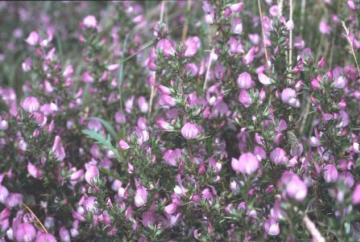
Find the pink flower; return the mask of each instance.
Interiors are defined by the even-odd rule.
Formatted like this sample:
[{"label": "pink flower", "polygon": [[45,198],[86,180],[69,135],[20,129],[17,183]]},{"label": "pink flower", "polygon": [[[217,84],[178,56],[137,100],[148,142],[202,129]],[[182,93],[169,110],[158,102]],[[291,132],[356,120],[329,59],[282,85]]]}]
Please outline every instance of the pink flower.
[{"label": "pink flower", "polygon": [[243,26],[240,18],[234,18],[231,23],[231,29],[232,33],[237,34],[241,34],[243,30]]},{"label": "pink flower", "polygon": [[167,57],[175,55],[176,51],[173,44],[170,40],[166,39],[162,39],[158,41],[157,45],[157,49],[159,49],[163,53],[165,57]]},{"label": "pink flower", "polygon": [[352,194],[352,203],[355,205],[360,204],[360,184],[357,184]]},{"label": "pink flower", "polygon": [[64,227],[61,227],[59,231],[59,237],[60,237],[62,242],[70,242],[71,240],[69,231]]},{"label": "pink flower", "polygon": [[197,124],[195,124],[188,122],[182,127],[181,132],[182,136],[186,139],[190,140],[191,139],[195,139],[199,137],[201,132],[200,129]]},{"label": "pink flower", "polygon": [[28,172],[32,177],[36,178],[40,178],[42,174],[40,170],[34,165],[30,162],[28,162],[27,169]]},{"label": "pink flower", "polygon": [[252,79],[250,74],[246,72],[244,72],[240,74],[237,79],[237,83],[239,88],[244,89],[248,89],[252,87],[253,87],[254,83]]},{"label": "pink flower", "polygon": [[37,111],[40,107],[40,104],[37,98],[32,96],[27,96],[23,101],[21,105],[24,110],[30,113]]},{"label": "pink flower", "polygon": [[1,203],[5,203],[6,200],[9,195],[9,193],[8,189],[4,186],[3,187],[0,183],[0,201]]},{"label": "pink flower", "polygon": [[246,108],[250,107],[252,103],[252,99],[247,90],[241,90],[239,96],[239,102]]},{"label": "pink flower", "polygon": [[272,81],[269,77],[262,73],[259,73],[258,76],[259,82],[265,86],[267,86],[273,83],[272,82]]},{"label": "pink flower", "polygon": [[326,35],[330,34],[331,30],[331,28],[327,22],[328,21],[322,20],[319,25],[319,29],[322,34],[326,34]]},{"label": "pink flower", "polygon": [[137,207],[140,207],[145,205],[147,201],[148,193],[145,187],[141,185],[138,185],[137,188],[134,199],[136,208]]},{"label": "pink flower", "polygon": [[247,153],[243,153],[239,158],[239,159],[232,158],[231,165],[233,170],[238,173],[239,172],[241,172],[243,174],[250,175],[252,174],[258,169],[259,165],[259,161],[254,154],[253,154],[249,152]]},{"label": "pink flower", "polygon": [[64,160],[65,156],[66,156],[64,148],[62,144],[62,142],[60,136],[56,136],[54,142],[53,146],[51,151],[52,151],[56,159],[60,161]]},{"label": "pink flower", "polygon": [[33,225],[26,223],[21,223],[17,225],[16,225],[14,233],[15,238],[17,242],[30,242],[34,240],[36,235],[36,231]]},{"label": "pink flower", "polygon": [[342,89],[345,88],[348,82],[347,78],[342,75],[341,75],[337,77],[332,84],[332,86],[338,89]]},{"label": "pink flower", "polygon": [[295,107],[299,107],[300,105],[300,103],[298,99],[297,98],[296,91],[294,89],[290,88],[285,88],[282,92],[281,94],[281,98],[282,102],[283,102],[290,105],[291,106]]},{"label": "pink flower", "polygon": [[329,183],[334,182],[336,182],[338,178],[338,172],[335,165],[331,164],[329,164],[324,167],[324,180]]},{"label": "pink flower", "polygon": [[18,193],[9,193],[11,194],[7,197],[6,202],[5,202],[7,207],[12,208],[17,206],[21,204],[22,204],[23,200],[23,198],[22,194]]},{"label": "pink flower", "polygon": [[281,148],[277,147],[270,153],[270,159],[273,163],[278,164],[286,164],[288,161],[289,160],[287,156],[285,151]]},{"label": "pink flower", "polygon": [[307,187],[305,183],[301,180],[299,176],[291,172],[284,172],[281,179],[282,183],[285,185],[285,189],[286,193],[289,197],[294,199],[298,201],[303,201],[305,198],[307,194]]},{"label": "pink flower", "polygon": [[36,242],[57,242],[56,238],[51,234],[50,233],[46,233],[40,232],[42,233],[39,233],[36,239]]},{"label": "pink flower", "polygon": [[277,236],[280,232],[279,224],[275,219],[271,218],[269,219],[267,219],[264,224],[264,228],[266,233],[271,236]]},{"label": "pink flower", "polygon": [[182,155],[181,149],[173,149],[175,150],[169,149],[164,153],[163,158],[166,164],[173,166],[176,166],[178,161],[181,159]]},{"label": "pink flower", "polygon": [[96,165],[92,164],[86,164],[85,166],[86,170],[85,175],[85,180],[86,180],[88,184],[93,185],[98,178],[99,176],[99,171]]},{"label": "pink flower", "polygon": [[26,43],[32,46],[34,46],[38,44],[40,39],[39,35],[36,31],[32,31],[34,32],[31,32],[25,41],[28,42]]},{"label": "pink flower", "polygon": [[189,37],[185,42],[185,49],[184,56],[186,57],[190,57],[195,55],[200,47],[201,47],[201,42],[199,38],[200,37],[194,36],[196,37]]},{"label": "pink flower", "polygon": [[129,149],[130,147],[126,141],[122,139],[121,139],[118,144],[120,148],[120,149],[125,150]]},{"label": "pink flower", "polygon": [[95,17],[96,16],[90,15],[88,16],[86,16],[83,20],[83,22],[82,22],[85,27],[88,28],[96,28],[97,26],[97,21]]}]

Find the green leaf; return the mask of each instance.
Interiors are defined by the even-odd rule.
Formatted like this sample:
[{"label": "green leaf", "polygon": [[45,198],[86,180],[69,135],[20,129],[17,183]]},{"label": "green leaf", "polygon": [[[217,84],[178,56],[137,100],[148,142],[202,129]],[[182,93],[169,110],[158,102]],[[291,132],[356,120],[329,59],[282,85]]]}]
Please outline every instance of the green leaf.
[{"label": "green leaf", "polygon": [[91,139],[92,139],[104,149],[107,150],[111,150],[115,155],[118,161],[121,162],[122,160],[119,151],[112,145],[110,136],[105,137],[101,134],[93,130],[85,129],[81,131],[83,132],[82,133],[89,137]]},{"label": "green leaf", "polygon": [[101,118],[96,117],[92,117],[89,119],[94,119],[100,121],[108,132],[110,133],[113,139],[117,140],[117,134],[115,130],[109,122]]}]

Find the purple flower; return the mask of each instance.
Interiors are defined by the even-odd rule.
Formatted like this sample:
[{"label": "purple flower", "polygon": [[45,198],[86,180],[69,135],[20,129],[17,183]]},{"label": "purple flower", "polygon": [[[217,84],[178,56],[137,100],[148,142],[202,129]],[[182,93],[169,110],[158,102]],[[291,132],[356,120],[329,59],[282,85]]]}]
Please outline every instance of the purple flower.
[{"label": "purple flower", "polygon": [[57,160],[61,161],[64,160],[65,156],[66,156],[64,148],[62,144],[62,142],[60,136],[56,136],[54,142],[53,147],[52,145],[52,150],[51,150]]},{"label": "purple flower", "polygon": [[334,182],[336,182],[338,178],[338,172],[335,165],[331,164],[329,164],[324,167],[324,180],[329,183]]},{"label": "purple flower", "polygon": [[290,172],[284,172],[281,179],[282,183],[285,185],[285,189],[286,193],[289,197],[294,199],[298,201],[303,201],[305,198],[307,194],[307,187],[305,183],[301,180],[299,176],[294,173]]},{"label": "purple flower", "polygon": [[237,83],[239,88],[244,89],[248,89],[252,87],[253,87],[254,83],[252,79],[250,74],[246,72],[244,72],[240,74],[237,79]]},{"label": "purple flower", "polygon": [[9,193],[8,189],[4,186],[3,187],[0,183],[0,201],[1,203],[5,203],[6,200],[9,195]]},{"label": "purple flower", "polygon": [[32,46],[34,46],[38,44],[40,39],[39,35],[36,31],[32,31],[34,32],[31,32],[25,41],[28,42],[26,43]]},{"label": "purple flower", "polygon": [[93,185],[99,176],[99,171],[96,165],[92,164],[86,164],[85,166],[86,170],[85,175],[85,180],[86,180],[88,184]]},{"label": "purple flower", "polygon": [[360,184],[357,184],[352,194],[352,203],[355,205],[360,204]]},{"label": "purple flower", "polygon": [[42,174],[40,170],[34,165],[30,162],[28,162],[27,169],[28,172],[32,177],[36,178],[40,178]]},{"label": "purple flower", "polygon": [[64,227],[61,227],[59,231],[59,237],[60,237],[62,242],[70,242],[71,240],[69,231]]},{"label": "purple flower", "polygon": [[26,223],[19,223],[21,224],[17,224],[15,228],[14,235],[17,242],[29,242],[34,240],[36,235],[36,231],[33,225]]},{"label": "purple flower", "polygon": [[22,194],[18,193],[9,193],[11,194],[7,197],[6,202],[5,202],[7,207],[12,208],[17,206],[21,204],[22,204],[23,200],[23,198]]},{"label": "purple flower", "polygon": [[200,37],[195,36],[193,37],[189,37],[185,42],[185,49],[184,56],[187,57],[191,57],[195,55],[200,47],[201,47],[201,42],[199,38]]},{"label": "purple flower", "polygon": [[182,127],[181,132],[182,136],[186,139],[190,140],[191,139],[195,139],[199,137],[201,132],[201,131],[198,125],[188,122]]},{"label": "purple flower", "polygon": [[40,104],[37,98],[32,96],[29,96],[24,99],[21,105],[24,110],[31,113],[36,111],[40,108]]},{"label": "purple flower", "polygon": [[239,96],[239,102],[246,108],[250,107],[252,103],[252,99],[247,90],[241,90]]},{"label": "purple flower", "polygon": [[290,105],[291,106],[295,107],[299,107],[300,105],[300,103],[298,99],[297,98],[296,91],[294,89],[290,88],[285,88],[282,92],[281,94],[281,98],[282,102],[283,102]]},{"label": "purple flower", "polygon": [[243,30],[243,26],[240,18],[234,18],[231,22],[231,29],[232,33],[237,34],[241,34]]},{"label": "purple flower", "polygon": [[286,164],[288,161],[289,160],[287,156],[285,151],[281,148],[277,147],[270,153],[270,159],[273,163],[278,164]]},{"label": "purple flower", "polygon": [[259,165],[259,161],[253,153],[247,152],[249,153],[243,153],[239,158],[239,159],[232,158],[231,165],[233,170],[238,173],[239,172],[243,174],[250,175],[252,174],[258,169]]},{"label": "purple flower", "polygon": [[174,47],[174,45],[170,40],[166,39],[163,39],[159,40],[156,47],[163,53],[165,57],[167,57],[175,55],[176,51]]},{"label": "purple flower", "polygon": [[97,26],[97,21],[95,17],[96,16],[90,15],[89,15],[85,17],[82,22],[83,24],[86,28],[96,28]]},{"label": "purple flower", "polygon": [[130,147],[126,141],[122,139],[121,139],[118,144],[120,148],[120,149],[125,150],[129,149]]},{"label": "purple flower", "polygon": [[269,219],[267,219],[264,224],[264,228],[266,233],[271,236],[275,236],[279,235],[280,231],[279,224],[275,219],[271,218]]},{"label": "purple flower", "polygon": [[176,166],[178,161],[181,159],[182,155],[181,149],[173,149],[175,150],[169,149],[164,153],[163,158],[166,164],[173,166]]},{"label": "purple flower", "polygon": [[57,242],[56,238],[51,234],[50,233],[46,233],[40,232],[42,233],[38,233],[36,240],[36,242]]},{"label": "purple flower", "polygon": [[258,76],[259,82],[265,86],[267,86],[273,83],[272,82],[272,81],[269,77],[262,73],[259,73]]},{"label": "purple flower", "polygon": [[145,205],[147,201],[148,194],[147,190],[144,186],[140,185],[138,185],[136,191],[134,199],[135,205],[137,207],[141,207]]}]

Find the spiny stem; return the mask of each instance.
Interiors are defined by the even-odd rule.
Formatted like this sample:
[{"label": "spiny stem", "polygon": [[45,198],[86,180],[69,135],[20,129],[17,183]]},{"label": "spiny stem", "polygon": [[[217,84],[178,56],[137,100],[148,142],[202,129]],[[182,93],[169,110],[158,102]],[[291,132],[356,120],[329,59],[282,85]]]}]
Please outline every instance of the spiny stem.
[{"label": "spiny stem", "polygon": [[349,43],[352,54],[356,65],[359,76],[360,76],[360,69],[359,65],[354,49],[353,44],[351,40],[349,35],[350,33],[344,21],[342,21],[342,25],[345,31],[347,40]]},{"label": "spiny stem", "polygon": [[30,212],[35,219],[36,221],[40,226],[45,233],[48,233],[47,229],[45,227],[39,219],[31,209],[30,207],[29,207],[24,203],[22,204],[24,208]]},{"label": "spiny stem", "polygon": [[205,91],[207,87],[207,83],[209,78],[210,78],[210,69],[212,62],[214,58],[215,52],[215,48],[213,48],[210,53],[209,59],[207,64],[207,68],[205,76],[205,82],[204,80],[203,90]]},{"label": "spiny stem", "polygon": [[[188,17],[187,15],[185,21],[182,32],[182,41],[184,41],[186,39],[188,30],[188,26],[189,22]],[[188,14],[190,10],[191,6],[191,0],[187,0],[187,2],[186,13]]]},{"label": "spiny stem", "polygon": [[270,64],[270,63],[267,51],[265,40],[265,35],[263,23],[263,16],[261,6],[260,0],[257,1],[258,5],[258,8],[260,16],[261,28],[263,44],[264,52],[265,52],[266,66],[269,66]]},{"label": "spiny stem", "polygon": [[282,16],[283,4],[283,0],[279,0],[278,3],[279,12],[279,16]]},{"label": "spiny stem", "polygon": [[[292,68],[292,63],[293,47],[293,26],[291,26],[289,33],[289,68]],[[289,0],[289,20],[292,25],[293,25],[293,0]]]},{"label": "spiny stem", "polygon": [[307,229],[312,236],[313,238],[316,242],[324,242],[326,241],[314,224],[306,214],[303,219],[303,221]]}]

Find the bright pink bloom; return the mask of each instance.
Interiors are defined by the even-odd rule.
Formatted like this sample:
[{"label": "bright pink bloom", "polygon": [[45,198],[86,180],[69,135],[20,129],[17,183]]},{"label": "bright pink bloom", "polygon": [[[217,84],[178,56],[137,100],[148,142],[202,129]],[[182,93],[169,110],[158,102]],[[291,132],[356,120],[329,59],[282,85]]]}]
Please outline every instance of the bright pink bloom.
[{"label": "bright pink bloom", "polygon": [[30,242],[34,240],[36,235],[36,231],[33,225],[26,223],[19,223],[21,224],[17,224],[15,227],[14,235],[17,242]]},{"label": "bright pink bloom", "polygon": [[352,203],[355,205],[360,204],[360,184],[357,184],[352,194]]}]

